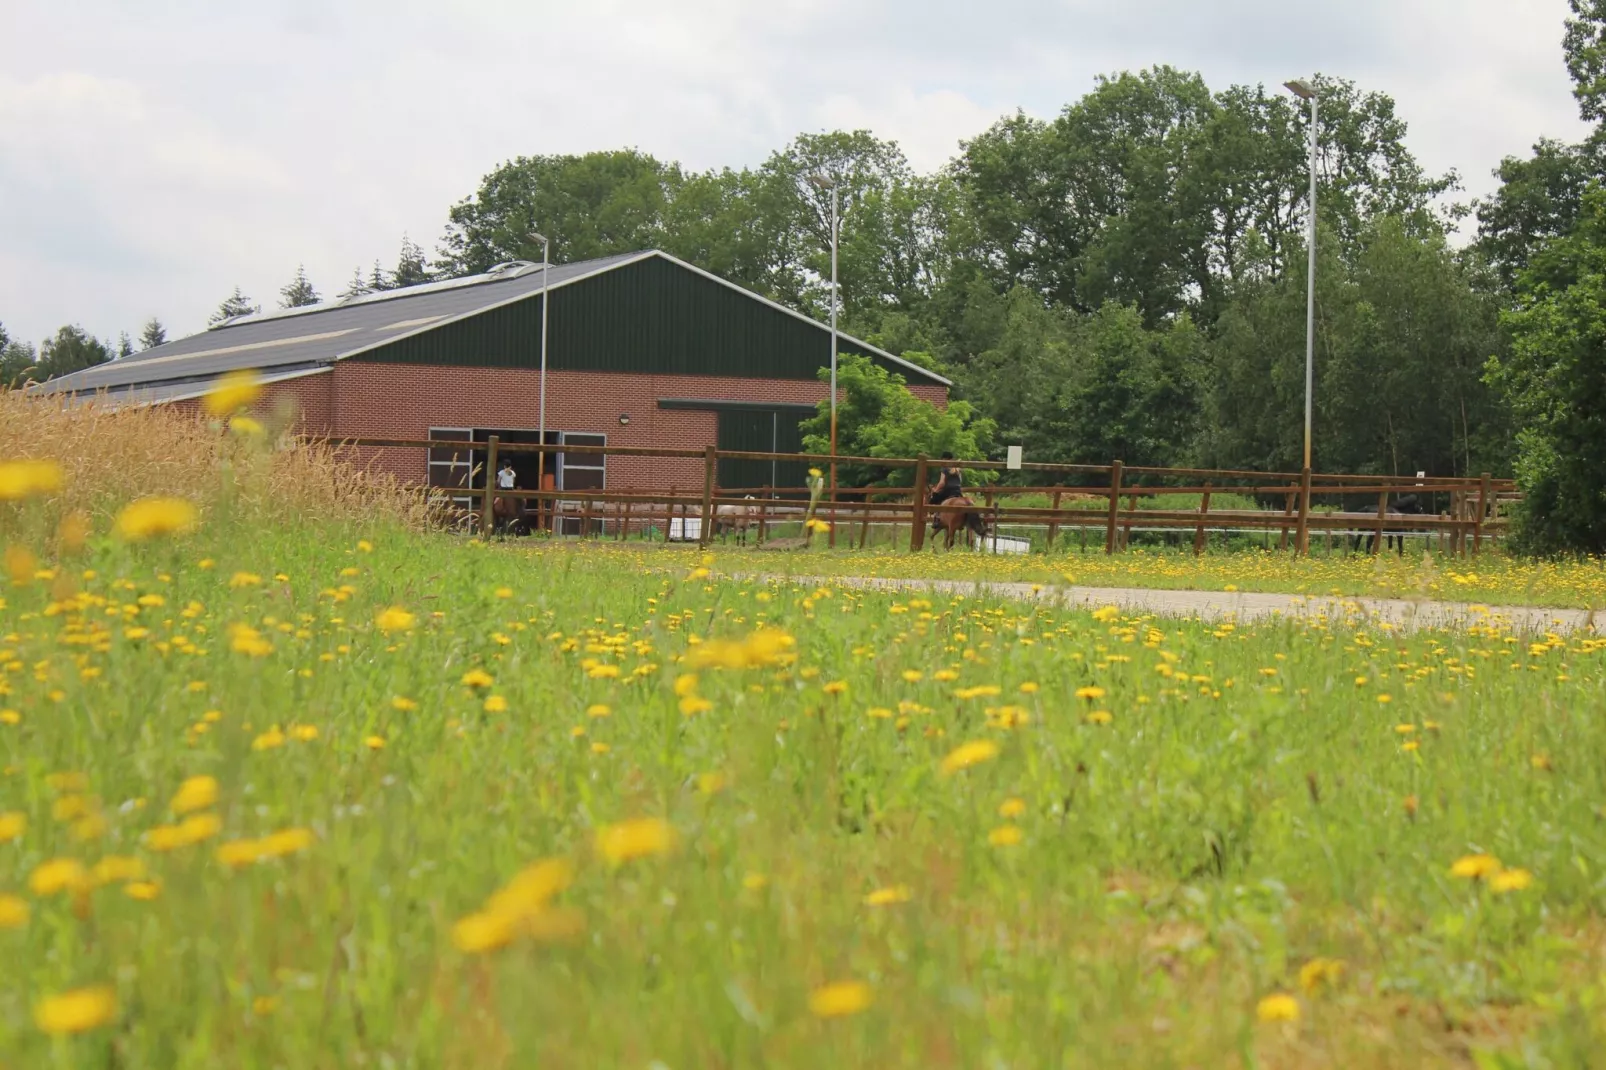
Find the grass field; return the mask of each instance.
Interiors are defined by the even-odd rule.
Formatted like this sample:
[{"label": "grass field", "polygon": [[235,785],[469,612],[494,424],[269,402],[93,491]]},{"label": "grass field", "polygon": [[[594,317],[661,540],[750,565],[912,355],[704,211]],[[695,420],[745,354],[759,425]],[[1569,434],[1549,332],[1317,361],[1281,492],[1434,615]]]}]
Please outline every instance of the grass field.
[{"label": "grass field", "polygon": [[1545,561],[1520,559],[1492,551],[1471,558],[1416,551],[1405,554],[1314,553],[1306,558],[1278,551],[1250,550],[1193,555],[1191,551],[1135,548],[1116,555],[1104,555],[1101,542],[1096,550],[999,555],[932,549],[913,555],[905,549],[838,550],[828,553],[775,553],[724,545],[716,546],[731,569],[795,575],[868,575],[905,578],[941,578],[1167,589],[1229,590],[1439,600],[1482,603],[1606,609],[1606,563],[1598,560]]},{"label": "grass field", "polygon": [[[246,526],[213,509],[191,535],[54,541],[26,503],[0,506],[39,559],[13,557],[0,622],[0,1064],[55,1067],[1264,1066],[1587,1066],[1603,1051],[1606,948],[1606,652],[1601,641],[1469,633],[1354,633],[1292,623],[1234,628],[953,597],[936,599],[718,579],[758,555],[487,545],[350,521]],[[945,568],[999,567],[954,554]]]}]

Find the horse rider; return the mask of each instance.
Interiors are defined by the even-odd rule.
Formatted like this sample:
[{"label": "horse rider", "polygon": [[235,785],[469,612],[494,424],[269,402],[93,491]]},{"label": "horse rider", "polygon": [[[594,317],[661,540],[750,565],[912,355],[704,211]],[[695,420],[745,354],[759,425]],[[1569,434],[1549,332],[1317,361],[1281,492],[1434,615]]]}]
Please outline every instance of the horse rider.
[{"label": "horse rider", "polygon": [[504,461],[497,474],[497,489],[511,490],[516,488],[516,473],[510,461]]},{"label": "horse rider", "polygon": [[939,505],[950,499],[963,496],[961,469],[954,463],[954,455],[950,452],[944,452],[941,456],[942,463],[939,480],[929,497],[928,504],[934,506]]}]

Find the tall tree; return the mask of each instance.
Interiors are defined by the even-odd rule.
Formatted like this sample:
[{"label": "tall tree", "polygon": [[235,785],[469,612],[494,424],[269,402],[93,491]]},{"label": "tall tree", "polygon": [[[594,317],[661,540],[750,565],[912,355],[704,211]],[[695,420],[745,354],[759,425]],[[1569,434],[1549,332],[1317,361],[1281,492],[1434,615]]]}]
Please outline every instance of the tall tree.
[{"label": "tall tree", "polygon": [[304,265],[298,265],[296,273],[292,280],[281,289],[280,307],[285,309],[309,306],[318,303],[321,299],[315,288],[307,276]]},{"label": "tall tree", "polygon": [[380,263],[376,258],[366,285],[368,292],[375,293],[393,289],[394,283],[382,267]]},{"label": "tall tree", "polygon": [[158,318],[153,316],[143,327],[139,340],[141,350],[149,350],[166,343],[168,339],[165,327]]},{"label": "tall tree", "polygon": [[41,381],[78,371],[104,363],[112,359],[112,351],[106,344],[89,335],[76,324],[61,327],[56,334],[41,345],[35,378]]},{"label": "tall tree", "polygon": [[392,275],[393,285],[397,288],[416,285],[429,282],[434,277],[431,272],[423,249],[414,243],[404,234],[398,258],[397,266]]},{"label": "tall tree", "polygon": [[230,296],[224,300],[208,321],[209,327],[216,326],[234,317],[252,315],[260,311],[259,307],[253,304],[242,292],[240,287],[236,286]]},{"label": "tall tree", "polygon": [[1523,493],[1520,545],[1539,553],[1573,552],[1606,555],[1606,313],[1599,296],[1606,291],[1606,190],[1596,188],[1585,194],[1578,226],[1572,234],[1550,243],[1518,277],[1517,305],[1504,318],[1513,340],[1509,358],[1489,362],[1488,379],[1509,402],[1517,435],[1517,478]]},{"label": "tall tree", "polygon": [[124,358],[131,355],[135,352],[133,340],[127,331],[120,332],[116,354],[118,358]]},{"label": "tall tree", "polygon": [[337,296],[341,300],[348,300],[372,292],[363,277],[361,267],[354,268],[354,273],[347,285]]},{"label": "tall tree", "polygon": [[537,231],[550,237],[553,262],[567,262],[656,247],[659,242],[666,204],[681,181],[679,169],[633,149],[570,156],[517,157],[485,176],[477,192],[451,208],[438,260],[452,276],[481,273],[500,262],[518,259],[539,261],[542,246],[529,236]]}]

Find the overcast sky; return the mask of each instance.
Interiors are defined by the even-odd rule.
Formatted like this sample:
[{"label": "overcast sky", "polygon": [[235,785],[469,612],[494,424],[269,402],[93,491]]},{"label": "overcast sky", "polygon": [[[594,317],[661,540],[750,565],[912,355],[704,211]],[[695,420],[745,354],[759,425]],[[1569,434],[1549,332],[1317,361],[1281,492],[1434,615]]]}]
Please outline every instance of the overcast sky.
[{"label": "overcast sky", "polygon": [[1492,167],[1542,136],[1581,137],[1559,48],[1566,0],[672,0],[456,0],[261,0],[249,5],[200,0],[0,0],[0,318],[13,336],[36,341],[71,321],[108,340],[158,314],[175,336],[195,331],[235,284],[268,307],[302,261],[323,294],[339,291],[357,264],[393,263],[403,231],[433,252],[451,204],[472,192],[483,174],[510,156],[633,146],[694,168],[755,165],[800,131],[864,127],[899,142],[918,168],[940,167],[965,139],[1016,107],[1046,117],[1090,88],[1095,74],[1164,63],[1201,72],[1213,89],[1322,72],[1393,94],[1410,128],[1408,144],[1430,170],[1458,169],[1471,196],[1490,191]]}]

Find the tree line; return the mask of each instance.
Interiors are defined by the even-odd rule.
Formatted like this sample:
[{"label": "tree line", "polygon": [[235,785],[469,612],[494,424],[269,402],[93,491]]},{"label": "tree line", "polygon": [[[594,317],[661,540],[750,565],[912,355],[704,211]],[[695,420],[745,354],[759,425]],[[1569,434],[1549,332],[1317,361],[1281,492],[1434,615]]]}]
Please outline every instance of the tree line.
[{"label": "tree line", "polygon": [[[517,157],[498,166],[453,207],[433,259],[405,236],[394,270],[357,268],[338,298],[484,271],[501,261],[540,259],[536,230],[551,236],[555,263],[656,247],[773,299],[823,318],[830,305],[831,190],[838,196],[840,307],[844,330],[950,377],[964,406],[950,421],[917,418],[856,369],[871,409],[975,452],[1021,443],[1031,460],[1296,471],[1301,463],[1307,266],[1309,112],[1283,91],[1245,85],[1211,88],[1200,75],[1163,66],[1105,77],[1052,118],[1005,115],[932,174],[916,171],[895,143],[863,130],[802,134],[755,167],[694,171],[634,149]],[[1598,131],[1576,146],[1541,139],[1529,157],[1500,162],[1498,192],[1478,203],[1461,201],[1459,175],[1428,173],[1409,150],[1406,125],[1389,94],[1319,76],[1314,464],[1319,470],[1396,475],[1516,474],[1529,496],[1524,534],[1533,548],[1606,551],[1606,317],[1598,303],[1606,267],[1606,0],[1571,0],[1562,46],[1582,114]],[[110,356],[113,348],[66,327],[39,349],[0,342],[8,372],[25,357],[47,375]],[[319,302],[319,290],[301,268],[279,294],[283,308]],[[236,287],[212,322],[260,308]],[[905,445],[908,434],[868,434]],[[162,336],[154,320],[139,343]]]}]

